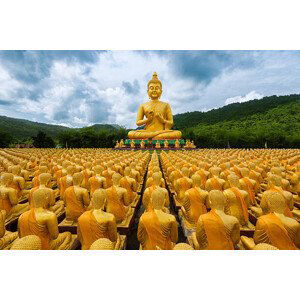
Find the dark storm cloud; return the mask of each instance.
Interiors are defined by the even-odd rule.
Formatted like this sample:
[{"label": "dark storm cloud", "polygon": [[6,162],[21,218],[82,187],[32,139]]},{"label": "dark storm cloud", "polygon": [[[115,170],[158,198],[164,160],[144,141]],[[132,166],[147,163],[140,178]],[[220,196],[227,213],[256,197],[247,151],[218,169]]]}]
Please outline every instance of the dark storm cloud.
[{"label": "dark storm cloud", "polygon": [[30,84],[34,84],[45,78],[49,76],[51,68],[53,61],[63,61],[69,63],[78,62],[84,64],[90,64],[96,62],[98,59],[98,51],[79,51],[73,50],[35,51],[28,51],[26,50],[22,51],[18,50],[14,51],[9,51],[0,51],[0,61],[6,68],[13,77],[23,82]]},{"label": "dark storm cloud", "polygon": [[140,92],[140,87],[139,83],[137,79],[136,79],[132,82],[134,83],[127,82],[129,81],[124,81],[122,82],[122,86],[127,94],[136,95]]},{"label": "dark storm cloud", "polygon": [[210,50],[208,51],[157,51],[158,56],[164,56],[167,54],[170,59],[169,64],[170,67],[178,77],[185,77],[204,84],[209,84],[214,78],[218,76],[224,71],[238,69],[251,68],[257,65],[257,60],[254,59],[253,54],[248,51],[216,51]]}]

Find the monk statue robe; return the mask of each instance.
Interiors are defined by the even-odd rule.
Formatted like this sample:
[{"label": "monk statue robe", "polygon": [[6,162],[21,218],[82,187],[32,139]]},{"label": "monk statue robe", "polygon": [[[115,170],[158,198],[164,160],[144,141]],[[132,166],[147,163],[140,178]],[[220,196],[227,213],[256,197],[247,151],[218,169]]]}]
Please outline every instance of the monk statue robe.
[{"label": "monk statue robe", "polygon": [[152,193],[152,200],[146,211],[142,215],[139,222],[138,229],[138,239],[141,245],[140,249],[145,250],[172,250],[176,243],[178,239],[178,227],[176,219],[173,215],[163,212],[164,202],[164,197],[163,193],[159,188]]},{"label": "monk statue robe", "polygon": [[137,181],[139,183],[141,183],[143,178],[142,177],[140,173],[136,168],[136,165],[133,161],[130,165],[131,171],[131,177]]},{"label": "monk statue robe", "polygon": [[171,130],[173,123],[173,118],[171,108],[169,104],[165,102],[159,100],[161,96],[162,92],[162,84],[158,77],[156,73],[154,73],[152,79],[148,83],[148,95],[151,100],[139,106],[136,122],[137,126],[145,126],[144,130],[137,130],[131,131],[127,134],[129,139],[152,139],[156,140],[173,139],[177,139],[181,138],[181,132],[176,130]]},{"label": "monk statue robe", "polygon": [[[38,236],[34,235],[29,235],[22,238],[16,240],[12,245],[10,249],[11,250],[42,250],[42,242],[40,238]],[[16,233],[17,235],[17,232]]]},{"label": "monk statue robe", "polygon": [[248,177],[249,173],[249,169],[245,168],[241,168],[241,171],[242,177],[239,181],[241,189],[247,192],[249,196],[250,204],[252,206],[258,206],[255,196],[257,193],[259,189],[259,187],[256,181]]},{"label": "monk statue robe", "polygon": [[241,239],[246,250],[253,248],[252,243],[259,244],[264,243],[269,244],[281,250],[297,250],[300,246],[300,224],[295,220],[291,218],[285,216],[284,213],[286,206],[285,200],[282,194],[275,192],[269,196],[268,200],[268,205],[270,208],[270,213],[266,215],[259,217],[257,221],[254,236],[251,244],[251,239],[244,237]]},{"label": "monk statue robe", "polygon": [[231,187],[225,190],[224,194],[227,200],[227,204],[225,210],[226,214],[236,217],[239,221],[242,228],[254,229],[254,227],[249,221],[249,214],[248,209],[250,205],[250,202],[248,193],[240,189],[239,181],[239,177],[235,175],[230,175],[228,178]]},{"label": "monk statue robe", "polygon": [[199,177],[200,175],[201,181],[200,189],[201,187],[201,189],[205,189],[205,185],[209,174],[210,174],[209,172],[203,169],[201,169],[197,170],[194,174],[195,175],[196,173]]},{"label": "monk statue robe", "polygon": [[86,162],[84,166],[85,168],[82,172],[83,176],[82,187],[88,189],[86,190],[90,190],[89,181],[89,180],[93,175],[93,171],[91,169],[92,164],[90,162]]},{"label": "monk statue robe", "polygon": [[21,169],[20,176],[22,176],[23,177],[25,181],[29,181],[30,172],[27,170],[26,169],[26,161],[21,161],[20,164]]},{"label": "monk statue robe", "polygon": [[295,195],[294,198],[295,202],[300,202],[300,162],[296,167],[296,171],[291,173],[290,180],[291,186],[291,190],[294,194]]},{"label": "monk statue robe", "polygon": [[109,161],[107,164],[107,169],[102,172],[102,176],[105,177],[106,181],[107,188],[111,187],[113,183],[112,181],[112,177],[115,172],[113,169],[113,161]]},{"label": "monk statue robe", "polygon": [[102,166],[98,165],[94,167],[94,176],[90,177],[89,180],[90,193],[92,196],[95,191],[96,190],[101,188],[102,189],[107,189],[106,178],[102,176],[102,171],[103,173],[104,169]]},{"label": "monk statue robe", "polygon": [[57,183],[59,187],[60,178],[61,178],[67,175],[67,167],[69,166],[69,162],[65,161],[63,162],[62,163],[62,168],[61,168],[54,173],[54,179]]},{"label": "monk statue robe", "polygon": [[180,178],[175,181],[174,186],[177,197],[178,202],[182,203],[184,196],[186,191],[191,188],[193,183],[192,179],[189,178],[189,169],[185,167],[181,169],[183,170],[182,171],[183,177]]},{"label": "monk statue robe", "polygon": [[121,175],[118,173],[114,173],[112,177],[112,179],[113,185],[110,187],[106,189],[107,196],[107,200],[106,211],[114,215],[117,223],[121,223],[125,221],[129,216],[133,214],[133,210],[130,206],[130,201],[128,193],[126,189],[121,187],[120,184]]},{"label": "monk statue robe", "polygon": [[33,194],[33,199],[34,207],[20,216],[18,222],[18,227],[19,237],[22,238],[29,235],[34,235],[38,236],[41,240],[42,244],[42,250],[66,250],[70,249],[72,240],[72,236],[70,232],[59,233],[57,219],[56,214],[44,208],[47,195],[44,190],[37,189]]},{"label": "monk statue robe", "polygon": [[[48,172],[48,167],[44,166],[39,166],[39,169],[38,170],[34,172],[34,177],[32,181],[32,187],[38,187],[40,184],[39,179],[39,175],[43,173],[48,173],[49,171]],[[50,187],[50,186],[51,185],[47,186]],[[50,185],[50,182],[49,183]]]},{"label": "monk statue robe", "polygon": [[29,193],[29,197],[28,199],[30,207],[33,208],[33,193],[38,189],[43,189],[47,195],[47,200],[45,200],[45,209],[48,209],[56,214],[57,216],[61,214],[64,210],[64,201],[61,200],[56,202],[56,192],[50,188],[48,187],[50,182],[51,182],[51,174],[47,173],[43,173],[39,175],[39,181],[40,185],[31,189]]},{"label": "monk statue robe", "polygon": [[26,169],[31,173],[29,174],[33,174],[33,172],[34,172],[37,165],[36,158],[35,156],[31,156],[29,162],[27,164]]},{"label": "monk statue robe", "polygon": [[6,231],[5,227],[6,211],[4,210],[0,210],[0,250],[9,250],[11,247],[13,243],[18,237],[18,233],[16,232],[12,232]]},{"label": "monk statue robe", "polygon": [[168,208],[169,208],[170,203],[169,198],[169,194],[167,189],[163,188],[160,186],[162,177],[161,172],[157,172],[153,174],[153,184],[145,189],[142,200],[144,208],[147,209],[148,205],[151,203],[152,195],[155,190],[160,190],[164,198],[164,207],[162,208],[164,212],[169,212]]},{"label": "monk statue robe", "polygon": [[5,222],[6,224],[13,219],[18,217],[19,216],[24,212],[29,209],[29,207],[28,203],[20,204],[18,203],[19,199],[18,200],[17,190],[11,187],[12,182],[14,177],[13,174],[9,173],[2,173],[1,177],[0,178],[0,210],[5,210],[6,212],[6,220]]},{"label": "monk statue robe", "polygon": [[131,203],[133,203],[136,199],[137,195],[137,191],[139,186],[138,182],[133,178],[130,177],[131,173],[131,169],[128,167],[126,167],[124,171],[124,175],[120,180],[120,185],[121,187],[126,189],[128,193],[129,201]]},{"label": "monk statue robe", "polygon": [[215,190],[209,191],[209,204],[211,208],[211,211],[207,213],[200,216],[197,223],[196,233],[193,233],[194,243],[196,249],[205,250],[232,250],[236,248],[240,240],[240,228],[239,221],[233,216],[227,215],[224,211],[226,204],[226,199],[221,191]]},{"label": "monk statue robe", "polygon": [[185,192],[185,195],[182,204],[181,211],[182,215],[186,222],[188,228],[195,228],[198,220],[200,216],[207,213],[207,208],[209,204],[208,199],[208,192],[201,189],[202,179],[199,175],[195,173],[192,177],[193,183],[193,187]]},{"label": "monk statue robe", "polygon": [[67,188],[73,185],[73,175],[75,172],[75,167],[73,166],[68,166],[67,169],[67,175],[60,178],[59,182],[60,196],[60,200],[66,201],[65,200],[65,192]]},{"label": "monk statue robe", "polygon": [[120,237],[117,231],[117,227],[115,218],[113,214],[105,212],[104,210],[106,202],[106,195],[105,190],[99,189],[94,192],[92,199],[92,209],[83,213],[78,219],[78,238],[82,246],[82,250],[88,250],[95,241],[101,238],[106,238],[110,240],[114,245],[114,249],[120,249]]},{"label": "monk statue robe", "polygon": [[66,216],[66,220],[76,222],[80,215],[85,212],[90,203],[90,201],[89,194],[87,189],[81,187],[81,182],[82,184],[83,176],[81,172],[73,174],[73,186],[68,187],[65,191]]}]

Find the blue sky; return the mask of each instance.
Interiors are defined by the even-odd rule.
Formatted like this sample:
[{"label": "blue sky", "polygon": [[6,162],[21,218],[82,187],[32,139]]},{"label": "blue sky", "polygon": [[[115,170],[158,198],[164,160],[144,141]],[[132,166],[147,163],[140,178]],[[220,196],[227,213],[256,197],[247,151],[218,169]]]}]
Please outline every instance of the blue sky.
[{"label": "blue sky", "polygon": [[87,126],[96,123],[112,123],[134,128],[137,109],[140,104],[148,100],[146,84],[155,70],[163,84],[163,93],[161,99],[170,103],[174,114],[197,110],[204,111],[223,106],[229,103],[259,99],[264,96],[300,93],[300,51],[295,51],[0,51],[0,115],[26,119],[34,121],[77,127]]}]

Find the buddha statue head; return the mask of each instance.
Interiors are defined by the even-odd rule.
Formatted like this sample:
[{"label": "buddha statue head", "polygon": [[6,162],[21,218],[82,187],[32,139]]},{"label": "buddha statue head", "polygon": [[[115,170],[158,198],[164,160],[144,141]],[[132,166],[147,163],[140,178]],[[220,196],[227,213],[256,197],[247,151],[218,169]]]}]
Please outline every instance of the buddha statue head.
[{"label": "buddha statue head", "polygon": [[105,238],[101,238],[97,240],[90,246],[90,250],[114,250],[114,243],[109,240],[110,239]]},{"label": "buddha statue head", "polygon": [[239,178],[238,176],[234,174],[231,174],[227,177],[230,187],[238,187],[238,188],[240,187]]},{"label": "buddha statue head", "polygon": [[118,186],[121,178],[122,176],[118,173],[114,173],[112,177],[112,179],[113,185],[114,185]]},{"label": "buddha statue head", "polygon": [[175,245],[173,249],[174,250],[194,250],[193,247],[186,243],[179,243]]},{"label": "buddha statue head", "polygon": [[8,186],[12,183],[13,179],[14,178],[12,173],[2,173],[1,177],[0,178],[0,183],[2,183],[2,185],[7,186]]},{"label": "buddha statue head", "polygon": [[11,171],[12,174],[15,175],[20,175],[21,171],[21,167],[18,165],[14,165],[16,166],[12,166]]},{"label": "buddha statue head", "polygon": [[165,202],[165,197],[164,192],[163,190],[158,188],[159,189],[154,190],[151,196],[151,200],[153,208],[157,210],[161,210],[164,206]]},{"label": "buddha statue head", "polygon": [[190,173],[190,171],[187,167],[183,167],[181,171],[184,177],[189,177]]},{"label": "buddha statue head", "polygon": [[282,178],[277,175],[273,174],[270,174],[268,177],[268,183],[270,187],[272,187],[277,186],[277,187],[281,186],[282,180]]},{"label": "buddha statue head", "polygon": [[273,192],[271,192],[268,194],[267,205],[269,208],[270,212],[278,213],[280,214],[284,214],[286,208],[286,204],[284,196],[280,193],[275,191]]},{"label": "buddha statue head", "polygon": [[73,176],[73,184],[74,186],[78,186],[81,185],[81,184],[83,180],[83,174],[80,172],[76,172],[78,173],[74,173]]},{"label": "buddha statue head", "polygon": [[29,235],[22,238],[16,240],[13,244],[10,250],[41,250],[42,248],[42,244],[41,240],[38,236],[34,235]]},{"label": "buddha statue head", "polygon": [[92,196],[92,205],[94,209],[104,209],[106,202],[106,194],[105,190],[101,189],[96,189]]},{"label": "buddha statue head", "polygon": [[125,167],[124,171],[124,175],[127,176],[131,176],[131,171],[130,167]]},{"label": "buddha statue head", "polygon": [[49,173],[43,173],[39,175],[39,181],[40,185],[46,185],[46,186],[50,183],[51,179],[51,174]]},{"label": "buddha statue head", "polygon": [[69,165],[67,168],[67,175],[72,176],[75,172],[76,170],[74,166],[73,165]]},{"label": "buddha statue head", "polygon": [[193,187],[200,187],[201,185],[201,178],[198,174],[194,174],[191,178],[193,181]]},{"label": "buddha statue head", "polygon": [[211,209],[219,210],[224,211],[226,204],[226,198],[223,193],[222,191],[216,190],[211,190],[209,193],[209,202]]},{"label": "buddha statue head", "polygon": [[249,175],[249,169],[244,167],[240,169],[240,170],[242,177],[248,177]]},{"label": "buddha statue head", "polygon": [[158,100],[160,97],[162,93],[162,84],[160,80],[159,81],[158,76],[156,72],[154,72],[152,78],[148,83],[148,90],[147,90],[149,98],[152,100]]},{"label": "buddha statue head", "polygon": [[96,175],[102,175],[102,173],[104,170],[104,169],[101,165],[97,165],[93,168],[94,170]]},{"label": "buddha statue head", "polygon": [[50,199],[50,195],[49,192],[44,189],[36,189],[38,190],[34,191],[32,196],[33,204],[34,208],[44,208],[46,203],[49,203]]},{"label": "buddha statue head", "polygon": [[158,172],[153,173],[153,176],[152,176],[154,184],[156,185],[160,185],[162,177],[162,173],[160,171]]}]

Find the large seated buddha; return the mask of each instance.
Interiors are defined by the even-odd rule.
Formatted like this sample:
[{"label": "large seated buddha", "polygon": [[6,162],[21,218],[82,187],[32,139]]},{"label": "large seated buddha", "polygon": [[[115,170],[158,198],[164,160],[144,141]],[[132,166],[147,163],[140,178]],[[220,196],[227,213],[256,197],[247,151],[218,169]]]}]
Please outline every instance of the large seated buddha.
[{"label": "large seated buddha", "polygon": [[162,83],[158,78],[156,73],[154,73],[152,79],[148,83],[148,94],[151,101],[141,104],[138,110],[136,125],[141,126],[145,126],[143,130],[138,130],[130,131],[128,134],[129,139],[153,139],[157,140],[172,139],[180,139],[182,135],[180,131],[175,130],[171,130],[173,123],[173,118],[171,108],[169,104],[165,102],[159,100],[162,93]]}]

